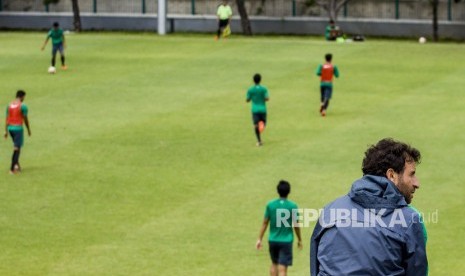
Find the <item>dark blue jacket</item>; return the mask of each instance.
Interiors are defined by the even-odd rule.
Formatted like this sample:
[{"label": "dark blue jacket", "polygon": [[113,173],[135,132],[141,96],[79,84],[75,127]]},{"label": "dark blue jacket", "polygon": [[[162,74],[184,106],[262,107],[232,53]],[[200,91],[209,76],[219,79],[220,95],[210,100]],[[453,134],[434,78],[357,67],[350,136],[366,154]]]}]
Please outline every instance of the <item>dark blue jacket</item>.
[{"label": "dark blue jacket", "polygon": [[311,240],[310,257],[311,275],[315,276],[370,275],[378,276],[385,275],[408,275],[423,276],[428,274],[428,266],[425,246],[426,242],[426,232],[419,213],[408,205],[396,186],[385,177],[367,175],[353,183],[351,190],[348,195],[339,198],[325,207],[315,227]]}]

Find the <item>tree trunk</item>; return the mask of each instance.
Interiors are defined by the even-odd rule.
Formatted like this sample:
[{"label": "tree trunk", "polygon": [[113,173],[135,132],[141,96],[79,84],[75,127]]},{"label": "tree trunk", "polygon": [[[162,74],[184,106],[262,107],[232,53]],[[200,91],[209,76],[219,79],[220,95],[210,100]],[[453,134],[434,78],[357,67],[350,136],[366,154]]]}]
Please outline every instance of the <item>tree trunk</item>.
[{"label": "tree trunk", "polygon": [[330,13],[329,11],[330,20],[336,21],[337,20],[338,10],[336,8],[336,2],[338,1],[334,0],[330,0],[329,7],[330,5]]},{"label": "tree trunk", "polygon": [[439,0],[432,0],[433,16],[433,41],[437,42],[439,38],[438,31],[438,10]]},{"label": "tree trunk", "polygon": [[336,11],[335,11],[331,9],[328,11],[330,22],[331,20],[335,22],[337,21],[337,15]]},{"label": "tree trunk", "polygon": [[242,30],[243,30],[243,34],[247,36],[251,36],[252,34],[251,26],[245,6],[244,0],[236,0],[236,4],[238,9],[239,14],[240,14]]},{"label": "tree trunk", "polygon": [[73,16],[73,20],[74,28],[75,32],[80,32],[81,30],[81,24],[80,13],[79,9],[78,0],[71,0],[72,2]]},{"label": "tree trunk", "polygon": [[339,11],[343,8],[346,3],[350,1],[351,0],[318,0],[315,2],[323,8],[323,9],[327,11],[330,20],[335,21],[336,23]]}]

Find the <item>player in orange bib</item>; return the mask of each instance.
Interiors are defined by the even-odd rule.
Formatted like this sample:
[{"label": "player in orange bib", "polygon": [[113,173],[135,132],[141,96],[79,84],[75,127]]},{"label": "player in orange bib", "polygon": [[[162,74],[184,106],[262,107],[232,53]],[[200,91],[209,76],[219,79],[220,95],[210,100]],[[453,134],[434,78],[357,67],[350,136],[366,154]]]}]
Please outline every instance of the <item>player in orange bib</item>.
[{"label": "player in orange bib", "polygon": [[333,87],[332,82],[334,76],[338,78],[339,76],[339,72],[337,67],[331,63],[332,59],[332,54],[328,53],[325,56],[326,63],[320,64],[318,68],[316,73],[320,78],[321,103],[320,108],[320,112],[321,116],[326,116],[326,111],[329,105],[329,102],[332,96]]},{"label": "player in orange bib", "polygon": [[31,133],[28,117],[28,108],[23,102],[26,94],[23,90],[19,90],[16,94],[16,99],[7,106],[6,113],[5,132],[4,136],[6,140],[9,134],[13,140],[14,148],[10,170],[10,174],[15,174],[21,171],[19,160],[20,151],[23,144],[23,123],[26,125],[29,137]]}]

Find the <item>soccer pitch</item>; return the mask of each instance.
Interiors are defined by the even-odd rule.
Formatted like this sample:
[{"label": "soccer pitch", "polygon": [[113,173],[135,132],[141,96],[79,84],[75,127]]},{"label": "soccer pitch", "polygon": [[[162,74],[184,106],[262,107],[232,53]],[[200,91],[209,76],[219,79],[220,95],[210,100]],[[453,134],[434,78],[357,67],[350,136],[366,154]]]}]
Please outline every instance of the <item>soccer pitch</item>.
[{"label": "soccer pitch", "polygon": [[[292,184],[291,198],[302,208],[318,208],[348,192],[352,181],[361,176],[361,163],[366,147],[387,136],[410,143],[421,151],[423,158],[416,171],[422,187],[415,194],[413,205],[426,215],[430,275],[458,275],[465,270],[462,259],[465,246],[464,198],[465,130],[465,46],[457,43],[421,44],[415,41],[372,40],[362,43],[329,44],[321,38],[295,37],[236,37],[215,43],[212,35],[169,35],[163,38],[153,34],[92,33],[67,35],[67,71],[59,70],[54,76],[47,73],[50,60],[50,43],[44,52],[39,51],[46,33],[0,32],[0,107],[4,109],[19,88],[25,90],[33,137],[27,137],[21,156],[22,173],[14,176],[7,174],[13,146],[10,140],[0,143],[0,275],[267,275],[270,262],[266,245],[258,252],[254,247],[267,201],[277,197],[275,186],[281,178]],[[245,94],[256,72],[261,73],[270,93],[268,108],[268,126],[263,136],[264,147],[256,148],[249,105],[245,103]],[[342,76],[335,81],[333,98],[326,118],[319,117],[319,81],[314,71],[327,52],[331,52]],[[289,271],[290,275],[309,275],[309,240],[313,228],[311,224],[303,229],[304,250],[294,250],[294,264]]]}]

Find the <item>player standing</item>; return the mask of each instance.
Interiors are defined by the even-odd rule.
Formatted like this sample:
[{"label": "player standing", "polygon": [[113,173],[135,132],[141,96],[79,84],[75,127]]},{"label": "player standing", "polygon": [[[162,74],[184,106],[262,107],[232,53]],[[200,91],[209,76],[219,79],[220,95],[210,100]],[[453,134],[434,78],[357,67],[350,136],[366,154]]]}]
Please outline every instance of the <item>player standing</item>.
[{"label": "player standing", "polygon": [[269,101],[269,96],[267,88],[264,86],[260,85],[261,79],[261,75],[257,73],[253,77],[254,85],[248,89],[246,97],[246,102],[252,102],[252,116],[255,132],[257,139],[257,146],[262,146],[261,133],[264,131],[267,119],[266,101]]},{"label": "player standing", "polygon": [[67,67],[65,64],[64,48],[66,47],[65,38],[63,30],[59,28],[59,24],[60,23],[56,22],[54,24],[53,22],[53,27],[48,33],[45,41],[41,49],[43,51],[48,42],[48,41],[51,37],[52,41],[52,55],[51,66],[55,68],[56,60],[56,53],[59,52],[60,54],[61,59],[62,69],[66,71]]},{"label": "player standing", "polygon": [[320,83],[321,99],[320,112],[321,116],[326,116],[326,111],[329,105],[329,102],[332,96],[333,88],[332,80],[333,82],[333,76],[339,78],[339,71],[337,67],[331,63],[332,61],[332,54],[328,53],[325,57],[326,62],[318,66],[316,74],[320,77]]},{"label": "player standing", "polygon": [[16,94],[16,99],[7,106],[6,113],[5,132],[4,136],[6,140],[9,133],[13,141],[14,148],[10,170],[10,174],[14,174],[20,172],[21,168],[19,162],[20,151],[23,144],[24,139],[23,128],[23,121],[26,126],[29,136],[31,136],[31,132],[28,117],[28,108],[23,102],[26,94],[23,90],[19,90]]}]

